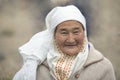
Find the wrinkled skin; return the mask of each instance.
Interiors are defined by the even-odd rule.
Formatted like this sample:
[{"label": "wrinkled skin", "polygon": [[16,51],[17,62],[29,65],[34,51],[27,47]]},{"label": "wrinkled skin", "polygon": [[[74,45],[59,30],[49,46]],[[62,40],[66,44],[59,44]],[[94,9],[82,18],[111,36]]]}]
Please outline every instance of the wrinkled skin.
[{"label": "wrinkled skin", "polygon": [[82,24],[80,22],[73,20],[67,20],[69,21],[65,21],[59,24],[56,29],[55,32],[55,33],[54,37],[57,45],[62,52],[69,55],[75,55],[79,53],[83,48],[84,42],[84,30]]}]

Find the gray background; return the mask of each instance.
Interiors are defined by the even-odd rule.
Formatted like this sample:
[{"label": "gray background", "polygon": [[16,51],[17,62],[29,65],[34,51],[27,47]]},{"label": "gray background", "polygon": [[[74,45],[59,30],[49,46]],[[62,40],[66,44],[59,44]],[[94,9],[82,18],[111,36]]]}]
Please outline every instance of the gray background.
[{"label": "gray background", "polygon": [[86,18],[87,20],[88,33],[89,39],[99,51],[103,53],[103,55],[107,57],[112,63],[115,70],[115,75],[116,73],[117,80],[120,80],[120,57],[119,59],[120,53],[120,19],[119,21],[120,15],[120,0],[0,0],[0,80],[11,80],[16,72],[21,68],[22,64],[22,58],[18,51],[18,47],[22,45],[26,42],[36,33],[45,29],[45,24],[44,20],[47,13],[54,7],[58,5],[61,5],[74,4],[78,6]]}]

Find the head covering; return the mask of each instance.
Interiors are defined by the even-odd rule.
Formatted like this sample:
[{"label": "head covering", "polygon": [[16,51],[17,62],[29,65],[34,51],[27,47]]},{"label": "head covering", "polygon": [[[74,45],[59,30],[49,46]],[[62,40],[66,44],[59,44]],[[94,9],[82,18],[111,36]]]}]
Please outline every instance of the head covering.
[{"label": "head covering", "polygon": [[[44,31],[40,32],[36,34],[31,38],[29,42],[28,42],[24,45],[19,48],[20,53],[23,57],[24,61],[28,60],[27,59],[36,60],[39,62],[37,63],[42,63],[47,57],[47,62],[49,66],[51,75],[57,80],[65,80],[69,79],[70,76],[74,76],[72,75],[84,67],[83,66],[86,61],[88,54],[88,43],[86,31],[86,21],[84,17],[80,11],[76,6],[72,5],[67,5],[69,6],[57,7],[53,8],[48,14],[46,17],[46,25],[47,29]],[[61,23],[68,20],[75,20],[79,22],[83,25],[85,34],[85,41],[83,50],[80,52],[79,52],[77,56],[72,56],[72,57],[59,52],[55,44],[54,43],[54,32],[56,27]]]},{"label": "head covering", "polygon": [[86,28],[86,21],[84,17],[80,11],[76,6],[72,5],[67,5],[69,6],[65,6],[61,7],[63,6],[56,7],[51,10],[46,17],[46,26],[50,34],[53,36],[52,39],[54,41],[53,38],[54,40],[54,33],[57,26],[58,25],[63,22],[69,20],[75,20],[81,23],[83,26],[85,34],[85,38],[84,47],[82,51],[77,54],[79,55],[75,56],[74,54],[74,56],[70,56],[60,52],[57,47],[54,43],[54,42],[51,45],[50,50],[47,55],[47,61],[51,71],[51,75],[52,75],[58,80],[68,80],[70,76],[74,76],[72,75],[77,72],[77,71],[81,69],[86,61],[88,54],[88,43],[86,31],[87,31]]},{"label": "head covering", "polygon": [[55,29],[57,25],[65,21],[70,20],[75,20],[79,22],[83,25],[84,29],[86,29],[86,21],[84,17],[80,11],[77,7],[73,5],[69,5],[69,6],[60,7],[56,7],[51,10],[46,17],[46,25],[47,29],[50,29],[48,30],[54,32]]}]

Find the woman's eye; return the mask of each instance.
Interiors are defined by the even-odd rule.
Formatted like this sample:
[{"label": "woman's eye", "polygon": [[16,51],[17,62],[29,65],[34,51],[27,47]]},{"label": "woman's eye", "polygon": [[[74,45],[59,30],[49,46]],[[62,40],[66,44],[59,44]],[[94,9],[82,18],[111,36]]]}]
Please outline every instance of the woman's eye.
[{"label": "woman's eye", "polygon": [[67,34],[67,31],[61,31],[61,34]]},{"label": "woman's eye", "polygon": [[72,32],[75,34],[79,34],[81,32],[77,30],[77,31]]}]

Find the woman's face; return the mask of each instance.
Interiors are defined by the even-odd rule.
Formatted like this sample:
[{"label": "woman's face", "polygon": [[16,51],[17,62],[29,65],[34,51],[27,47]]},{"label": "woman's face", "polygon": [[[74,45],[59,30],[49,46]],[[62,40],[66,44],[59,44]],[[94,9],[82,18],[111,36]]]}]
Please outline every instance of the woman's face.
[{"label": "woman's face", "polygon": [[55,37],[55,42],[56,40],[57,45],[63,53],[70,55],[74,55],[79,53],[79,51],[83,49],[84,39],[84,31],[82,26],[78,21],[72,20],[67,21],[63,22],[57,26],[54,37]]}]

